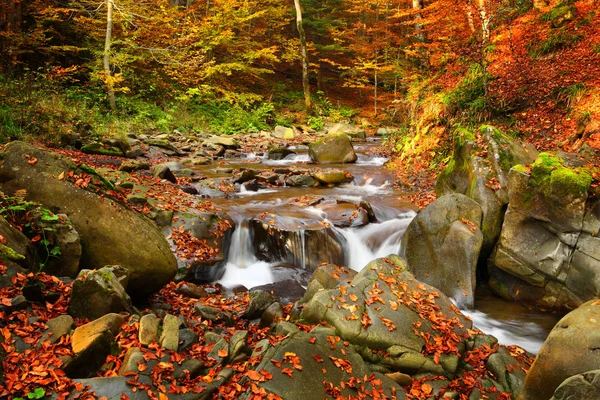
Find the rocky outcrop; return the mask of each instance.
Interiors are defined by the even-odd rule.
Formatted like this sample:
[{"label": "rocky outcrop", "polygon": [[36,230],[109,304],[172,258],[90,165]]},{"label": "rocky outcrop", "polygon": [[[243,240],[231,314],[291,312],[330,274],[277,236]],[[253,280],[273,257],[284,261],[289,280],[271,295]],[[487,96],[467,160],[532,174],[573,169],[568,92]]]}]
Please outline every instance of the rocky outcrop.
[{"label": "rocky outcrop", "polygon": [[[64,176],[70,171],[85,174],[68,160],[62,157],[22,142],[12,142],[6,147],[0,168],[0,181],[3,192],[11,193],[24,188],[27,192],[27,198],[39,202],[47,208],[67,215],[81,236],[82,251],[81,268],[97,269],[107,265],[119,264],[132,272],[128,289],[130,293],[144,296],[157,290],[174,277],[177,268],[175,259],[164,237],[151,221],[114,200],[76,186]],[[91,183],[98,181],[102,185],[101,179],[95,178]],[[32,159],[38,160],[31,164]]]},{"label": "rocky outcrop", "polygon": [[[600,202],[596,199],[588,199],[592,178],[583,170],[568,168],[560,158],[542,153],[528,171],[525,167],[515,167],[509,173],[509,205],[496,249],[491,259],[493,263],[490,281],[492,287],[496,292],[509,299],[518,299],[521,292],[525,292],[529,299],[544,307],[565,308],[575,308],[590,299],[600,296],[600,282],[597,275],[600,269]],[[498,273],[498,269],[507,274]]]},{"label": "rocky outcrop", "polygon": [[600,364],[600,354],[598,350],[600,343],[600,338],[598,334],[600,321],[600,301],[592,300],[566,315],[558,322],[545,341],[529,371],[520,400],[536,400],[549,399],[554,394],[556,398],[576,398],[580,399],[596,397],[558,397],[562,391],[566,391],[569,384],[561,390],[555,391],[567,378],[596,369]]},{"label": "rocky outcrop", "polygon": [[483,236],[480,229],[482,217],[481,207],[474,201],[461,194],[449,194],[440,198],[428,206],[413,219],[403,236],[401,248],[410,270],[416,278],[439,289],[446,295],[467,306],[473,306],[476,281],[477,264],[483,240]]},{"label": "rocky outcrop", "polygon": [[322,139],[310,144],[309,145],[309,155],[312,161],[321,164],[352,163],[357,160],[357,156],[353,148],[349,137],[344,134],[331,134],[333,135],[328,135]]},{"label": "rocky outcrop", "polygon": [[538,153],[532,146],[513,140],[496,128],[489,126],[482,126],[480,130],[483,138],[487,144],[487,151],[486,156],[480,156],[481,150],[475,143],[475,138],[472,133],[464,129],[458,129],[455,133],[453,154],[449,164],[443,172],[439,174],[436,184],[436,193],[438,197],[451,193],[458,193],[463,194],[474,200],[481,206],[483,213],[481,228],[483,236],[483,243],[480,261],[487,259],[495,244],[500,234],[504,214],[508,200],[507,192],[508,188],[507,175],[511,167],[520,164],[527,164],[534,161]]}]

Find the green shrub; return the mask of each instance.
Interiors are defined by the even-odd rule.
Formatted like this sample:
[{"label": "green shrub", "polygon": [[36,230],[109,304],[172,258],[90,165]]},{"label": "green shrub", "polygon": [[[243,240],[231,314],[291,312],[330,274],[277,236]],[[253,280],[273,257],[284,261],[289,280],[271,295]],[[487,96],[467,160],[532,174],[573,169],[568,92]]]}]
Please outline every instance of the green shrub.
[{"label": "green shrub", "polygon": [[582,36],[578,34],[572,34],[564,31],[560,31],[542,42],[535,48],[531,48],[530,55],[535,58],[552,53],[560,49],[568,47],[574,44],[580,40]]},{"label": "green shrub", "polygon": [[459,112],[464,112],[470,117],[480,120],[484,119],[490,108],[485,93],[485,87],[486,83],[490,78],[490,74],[486,71],[478,64],[472,64],[465,76],[453,91],[449,92],[442,100],[446,105],[450,114],[455,114]]}]

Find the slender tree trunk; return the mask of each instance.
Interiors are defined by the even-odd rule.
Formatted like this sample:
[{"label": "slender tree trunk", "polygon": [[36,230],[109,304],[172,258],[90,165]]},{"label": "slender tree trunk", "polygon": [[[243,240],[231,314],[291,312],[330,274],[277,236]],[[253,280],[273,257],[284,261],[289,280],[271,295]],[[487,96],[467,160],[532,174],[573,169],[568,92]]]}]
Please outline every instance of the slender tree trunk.
[{"label": "slender tree trunk", "polygon": [[309,64],[305,32],[303,27],[302,16],[302,11],[300,3],[300,0],[294,0],[294,3],[296,11],[296,23],[299,34],[301,48],[302,62],[302,78],[305,101],[305,105],[307,110],[311,109],[310,87],[309,84],[309,73],[308,68]]},{"label": "slender tree trunk", "polygon": [[[416,36],[418,41],[423,42],[425,41],[425,36],[423,32],[422,31],[423,29],[421,23],[422,18],[423,18],[421,13],[417,13],[415,17],[415,28]],[[413,10],[423,10],[424,6],[424,0],[412,0],[412,4]]]},{"label": "slender tree trunk", "polygon": [[110,56],[111,40],[113,24],[113,6],[114,8],[113,0],[106,0],[107,4],[107,21],[105,41],[104,56],[103,61],[104,71],[106,75],[105,79],[106,79],[107,92],[110,106],[113,111],[117,110],[116,109],[116,105],[114,87],[114,82],[112,78],[110,67]]}]

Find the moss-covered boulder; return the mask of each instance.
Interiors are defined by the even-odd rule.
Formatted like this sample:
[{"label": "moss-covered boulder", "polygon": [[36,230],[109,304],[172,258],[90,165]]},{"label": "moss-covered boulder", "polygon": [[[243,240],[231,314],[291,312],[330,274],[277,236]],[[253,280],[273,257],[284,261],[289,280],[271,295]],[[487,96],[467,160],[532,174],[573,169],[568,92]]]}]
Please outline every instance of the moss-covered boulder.
[{"label": "moss-covered boulder", "polygon": [[491,252],[500,234],[504,214],[508,200],[507,174],[512,166],[533,162],[537,156],[537,152],[532,146],[511,138],[495,127],[485,125],[480,128],[480,135],[485,141],[487,149],[485,157],[479,155],[482,149],[477,146],[475,135],[467,129],[457,129],[454,135],[454,150],[448,166],[439,174],[436,184],[436,193],[438,197],[451,193],[461,193],[476,201],[482,207],[483,215],[481,229],[483,236],[483,244],[479,262],[484,262]]},{"label": "moss-covered boulder", "polygon": [[482,212],[481,207],[473,200],[461,194],[450,194],[439,198],[428,206],[415,217],[408,227],[402,239],[401,249],[407,261],[410,271],[420,280],[439,289],[445,294],[463,305],[472,306],[474,301],[477,265],[479,254],[483,241],[481,230]]},{"label": "moss-covered boulder", "polygon": [[[23,142],[12,142],[5,148],[0,165],[0,184],[3,191],[9,194],[21,189],[27,190],[27,199],[34,200],[56,213],[63,213],[67,215],[81,236],[82,254],[80,267],[87,269],[99,269],[106,265],[120,265],[132,272],[127,292],[132,295],[147,295],[159,289],[174,277],[177,267],[176,261],[163,235],[151,221],[117,201],[94,191],[75,186],[72,182],[64,178],[69,171],[76,170],[76,166],[65,158]],[[37,162],[30,162],[34,157]]]},{"label": "moss-covered boulder", "polygon": [[[596,300],[591,300],[562,318],[552,330],[537,356],[528,373],[520,400],[543,400],[551,398],[555,391],[564,380],[575,375],[596,369],[600,364],[600,354],[598,350],[600,343],[600,302]],[[587,397],[576,397],[582,399]]]},{"label": "moss-covered boulder", "polygon": [[350,181],[354,178],[349,173],[343,170],[337,169],[321,169],[317,170],[311,170],[311,176],[315,179],[322,183],[327,185],[332,184],[337,184],[348,181]]},{"label": "moss-covered boulder", "polygon": [[[492,258],[493,266],[509,274],[521,282],[501,274],[493,273],[490,283],[495,291],[510,299],[518,299],[522,287],[529,296],[536,292],[535,302],[545,307],[564,308],[576,308],[584,302],[600,295],[600,237],[600,221],[599,200],[587,199],[592,179],[588,171],[570,168],[559,158],[543,152],[531,166],[530,170],[524,167],[514,167],[509,174],[509,205],[502,228],[502,232]],[[516,288],[519,282],[521,287],[513,292],[505,289],[509,287]]]},{"label": "moss-covered boulder", "polygon": [[67,215],[61,214],[56,222],[51,226],[51,230],[47,232],[48,237],[52,243],[52,247],[49,251],[61,252],[55,257],[50,257],[43,269],[44,272],[59,276],[67,276],[72,278],[76,277],[79,272],[79,268],[82,252],[80,236]]},{"label": "moss-covered boulder", "polygon": [[[256,366],[255,370],[273,377],[255,382],[256,386],[265,391],[265,396],[271,393],[287,400],[315,400],[349,398],[375,398],[402,399],[406,398],[404,389],[383,374],[373,372],[353,348],[347,346],[337,338],[316,332],[308,333],[297,331],[287,335],[286,339],[271,347],[268,341],[264,343],[260,353],[262,361]],[[240,399],[251,399],[254,395],[250,388]]]},{"label": "moss-covered boulder", "polygon": [[353,148],[349,137],[342,133],[324,136],[326,137],[313,143],[309,144],[309,155],[312,161],[321,164],[352,163],[357,160],[357,156]]},{"label": "moss-covered boulder", "polygon": [[[384,259],[378,259],[371,262],[348,283],[342,281],[336,289],[318,291],[307,303],[302,313],[304,319],[314,322],[325,322],[336,330],[341,338],[353,344],[365,359],[374,364],[383,365],[390,369],[412,375],[419,373],[427,373],[449,376],[455,374],[459,357],[458,342],[450,340],[447,354],[439,355],[443,361],[435,361],[433,355],[424,354],[423,349],[427,347],[427,342],[437,336],[441,339],[446,334],[456,338],[462,337],[471,325],[445,296],[434,288],[418,281],[408,270],[404,261],[395,255]],[[442,333],[436,323],[444,320],[445,327]]]}]

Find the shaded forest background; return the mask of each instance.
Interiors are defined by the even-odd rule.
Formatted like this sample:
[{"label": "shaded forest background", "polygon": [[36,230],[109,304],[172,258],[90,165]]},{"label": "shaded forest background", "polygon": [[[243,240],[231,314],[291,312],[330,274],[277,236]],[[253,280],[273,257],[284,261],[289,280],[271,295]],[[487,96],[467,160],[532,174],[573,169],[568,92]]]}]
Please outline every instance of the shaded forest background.
[{"label": "shaded forest background", "polygon": [[[492,123],[543,148],[560,148],[571,151],[596,151],[600,145],[600,19],[597,1],[452,0],[300,0],[308,49],[311,108],[306,107],[302,87],[302,62],[294,1],[267,0],[172,0],[150,1],[116,0],[5,0],[0,5],[0,140],[5,141],[31,136],[50,144],[64,144],[80,136],[124,135],[129,132],[206,130],[218,133],[250,132],[282,125],[304,125],[318,130],[329,122],[349,121],[363,126],[372,133],[379,127],[394,127],[389,146],[407,158],[432,153],[450,141],[452,130]],[[114,109],[110,103],[110,92],[115,92]],[[111,7],[112,21],[107,19]]]}]

